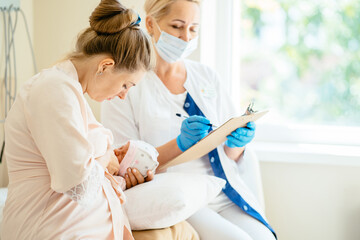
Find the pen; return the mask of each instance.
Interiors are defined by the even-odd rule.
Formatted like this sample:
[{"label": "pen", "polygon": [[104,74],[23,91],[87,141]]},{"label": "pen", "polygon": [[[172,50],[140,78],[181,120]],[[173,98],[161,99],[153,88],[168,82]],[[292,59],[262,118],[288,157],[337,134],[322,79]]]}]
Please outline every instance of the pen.
[{"label": "pen", "polygon": [[[190,116],[183,115],[179,113],[176,113],[177,118],[178,117],[187,118]],[[205,124],[205,125],[215,128],[216,128],[218,127],[210,123],[209,124]]]}]

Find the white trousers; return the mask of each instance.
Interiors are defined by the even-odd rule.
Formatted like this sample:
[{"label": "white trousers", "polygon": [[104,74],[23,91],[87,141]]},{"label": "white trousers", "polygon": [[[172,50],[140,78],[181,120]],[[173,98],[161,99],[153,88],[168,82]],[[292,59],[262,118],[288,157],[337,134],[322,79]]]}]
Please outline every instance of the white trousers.
[{"label": "white trousers", "polygon": [[[221,192],[208,206],[198,211],[187,220],[196,230],[202,240],[275,240],[274,236],[270,230],[260,222],[244,212]],[[259,162],[253,150],[247,146],[244,157],[237,165],[240,175],[249,188],[259,201],[262,206],[264,206],[261,180],[260,173]]]},{"label": "white trousers", "polygon": [[257,220],[244,213],[239,207],[232,203],[231,205],[223,209],[218,212],[208,207],[203,208],[186,220],[195,228],[199,235],[201,240],[275,240],[275,237],[269,229]]}]

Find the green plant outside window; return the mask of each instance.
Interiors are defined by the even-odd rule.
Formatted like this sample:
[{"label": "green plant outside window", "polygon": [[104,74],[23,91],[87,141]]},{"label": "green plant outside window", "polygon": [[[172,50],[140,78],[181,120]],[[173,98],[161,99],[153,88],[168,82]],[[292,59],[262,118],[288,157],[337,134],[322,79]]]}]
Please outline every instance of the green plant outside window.
[{"label": "green plant outside window", "polygon": [[254,98],[258,106],[275,108],[284,118],[302,123],[360,126],[360,0],[317,0],[313,1],[295,0],[248,0],[243,2],[241,13],[241,75],[244,97],[248,99]]}]

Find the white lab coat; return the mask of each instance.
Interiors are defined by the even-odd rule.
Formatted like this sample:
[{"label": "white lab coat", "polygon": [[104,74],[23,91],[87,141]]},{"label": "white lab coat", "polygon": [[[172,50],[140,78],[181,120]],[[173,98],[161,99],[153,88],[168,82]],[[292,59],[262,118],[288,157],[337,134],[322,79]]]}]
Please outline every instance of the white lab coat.
[{"label": "white lab coat", "polygon": [[[173,96],[154,72],[148,72],[138,85],[130,90],[126,99],[122,101],[118,98],[108,101],[103,102],[101,109],[101,116],[103,125],[113,131],[115,145],[121,145],[130,139],[137,139],[145,141],[157,147],[162,145],[175,138],[179,135],[181,123],[183,119],[176,117],[175,113],[179,112],[172,100]],[[217,74],[209,68],[199,63],[188,60],[184,61],[187,73],[187,78],[184,86],[206,117],[210,120],[212,124],[219,126],[233,116],[237,115],[228,92],[226,92],[224,87]],[[218,149],[222,165],[229,182],[233,187],[244,199],[248,203],[265,218],[263,209],[258,200],[240,176],[238,167],[233,160],[229,159],[225,153],[222,144]]]}]

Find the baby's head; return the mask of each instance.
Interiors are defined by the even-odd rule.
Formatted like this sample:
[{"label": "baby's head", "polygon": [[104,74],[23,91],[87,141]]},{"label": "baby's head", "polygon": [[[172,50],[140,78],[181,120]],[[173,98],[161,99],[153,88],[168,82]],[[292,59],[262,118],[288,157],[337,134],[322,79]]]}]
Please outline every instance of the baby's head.
[{"label": "baby's head", "polygon": [[154,171],[158,165],[157,157],[158,153],[156,149],[151,145],[143,141],[135,140],[131,140],[121,147],[115,150],[115,154],[117,157],[120,164],[120,168],[119,173],[120,176],[125,176],[126,171],[129,167],[133,168],[137,168],[141,174],[145,177],[147,176],[147,171],[149,170]]}]

